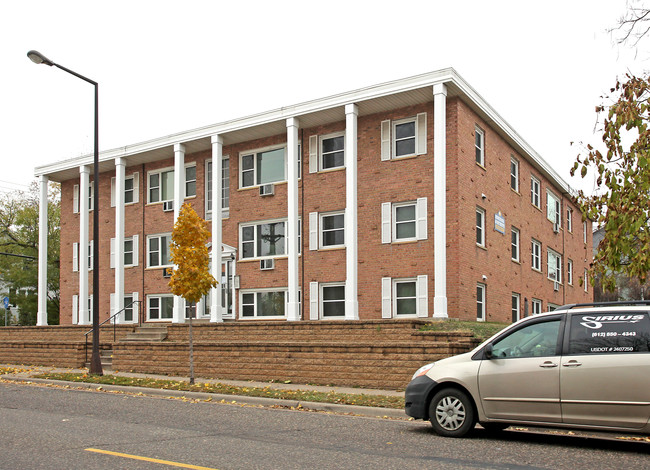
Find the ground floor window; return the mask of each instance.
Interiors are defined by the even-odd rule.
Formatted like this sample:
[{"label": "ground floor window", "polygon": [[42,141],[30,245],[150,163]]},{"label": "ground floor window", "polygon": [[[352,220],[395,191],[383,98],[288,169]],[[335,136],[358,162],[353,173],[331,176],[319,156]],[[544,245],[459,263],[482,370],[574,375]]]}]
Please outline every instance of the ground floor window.
[{"label": "ground floor window", "polygon": [[268,317],[281,317],[285,316],[285,305],[286,291],[269,291],[265,290],[256,292],[252,291],[245,291],[241,293],[241,318]]},{"label": "ground floor window", "polygon": [[417,314],[417,285],[415,279],[408,279],[404,280],[394,280],[394,310],[397,316],[411,316]]},{"label": "ground floor window", "polygon": [[345,317],[345,284],[325,284],[321,286],[321,310],[323,318],[340,317]]},{"label": "ground floor window", "polygon": [[171,320],[173,317],[173,303],[174,298],[173,295],[153,295],[147,297],[147,320]]},{"label": "ground floor window", "polygon": [[541,314],[542,312],[542,300],[532,298],[532,314],[534,315]]},{"label": "ground floor window", "polygon": [[512,293],[512,301],[511,299],[512,307],[512,321],[513,323],[517,321],[521,318],[520,313],[520,294],[516,293]]},{"label": "ground floor window", "polygon": [[476,290],[477,317],[477,321],[485,321],[486,317],[486,285],[481,283],[477,283]]}]

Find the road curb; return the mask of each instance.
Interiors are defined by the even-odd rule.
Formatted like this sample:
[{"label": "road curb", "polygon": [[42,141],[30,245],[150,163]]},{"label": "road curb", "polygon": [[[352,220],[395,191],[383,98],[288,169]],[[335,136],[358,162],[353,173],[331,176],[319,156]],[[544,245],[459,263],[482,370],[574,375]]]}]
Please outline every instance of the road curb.
[{"label": "road curb", "polygon": [[74,382],[18,376],[7,374],[0,377],[9,380],[19,382],[65,386],[83,389],[121,392],[130,394],[193,399],[216,402],[223,402],[229,404],[236,404],[260,406],[276,406],[289,408],[319,411],[368,417],[400,419],[409,419],[403,410],[398,409],[316,402],[291,400],[272,398],[221,394],[202,392],[183,391],[140,387]]}]

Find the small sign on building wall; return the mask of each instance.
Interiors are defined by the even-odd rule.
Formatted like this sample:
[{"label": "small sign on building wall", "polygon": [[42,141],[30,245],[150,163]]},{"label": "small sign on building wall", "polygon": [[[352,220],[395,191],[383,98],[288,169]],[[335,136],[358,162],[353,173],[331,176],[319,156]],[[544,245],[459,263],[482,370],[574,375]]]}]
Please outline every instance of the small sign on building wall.
[{"label": "small sign on building wall", "polygon": [[494,230],[502,234],[505,234],[505,219],[500,211],[494,215]]}]

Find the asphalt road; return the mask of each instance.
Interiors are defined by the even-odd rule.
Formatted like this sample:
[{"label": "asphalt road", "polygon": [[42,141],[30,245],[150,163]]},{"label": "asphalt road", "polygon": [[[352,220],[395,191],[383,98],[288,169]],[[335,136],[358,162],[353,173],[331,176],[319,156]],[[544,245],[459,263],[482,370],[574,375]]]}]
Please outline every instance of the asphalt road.
[{"label": "asphalt road", "polygon": [[[360,417],[313,412],[181,400],[0,382],[0,469],[149,469],[180,468],[240,469],[373,469],[438,468],[468,469],[597,468],[635,469],[650,468],[650,445],[636,442],[512,431],[494,437],[479,429],[468,439],[444,439],[433,434],[428,423]],[[116,454],[98,453],[98,449]]]}]

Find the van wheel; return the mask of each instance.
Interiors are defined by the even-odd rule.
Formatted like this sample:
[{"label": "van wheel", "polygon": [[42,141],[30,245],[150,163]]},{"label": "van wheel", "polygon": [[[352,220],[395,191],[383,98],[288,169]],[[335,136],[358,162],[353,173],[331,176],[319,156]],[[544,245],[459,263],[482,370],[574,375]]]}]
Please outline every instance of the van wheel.
[{"label": "van wheel", "polygon": [[446,388],[436,393],[430,403],[429,410],[429,415],[432,426],[435,432],[441,436],[450,437],[461,437],[468,433],[475,426],[475,415],[472,400],[468,397],[466,393],[454,388]]}]

